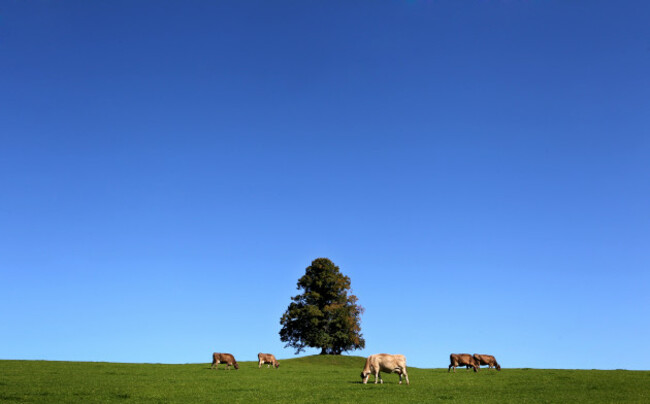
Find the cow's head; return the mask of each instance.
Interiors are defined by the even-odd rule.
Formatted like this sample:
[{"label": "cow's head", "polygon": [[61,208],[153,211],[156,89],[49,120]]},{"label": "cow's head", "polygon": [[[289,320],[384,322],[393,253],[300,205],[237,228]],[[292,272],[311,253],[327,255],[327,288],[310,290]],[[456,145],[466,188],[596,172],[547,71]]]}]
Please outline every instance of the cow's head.
[{"label": "cow's head", "polygon": [[238,364],[237,363],[233,363],[235,364],[233,365],[236,370],[240,369],[239,368]]},{"label": "cow's head", "polygon": [[500,371],[501,370],[501,366],[497,363],[495,366],[496,370]]},{"label": "cow's head", "polygon": [[360,375],[362,380],[363,384],[366,384],[369,377],[370,372],[368,372],[366,373],[362,371]]}]

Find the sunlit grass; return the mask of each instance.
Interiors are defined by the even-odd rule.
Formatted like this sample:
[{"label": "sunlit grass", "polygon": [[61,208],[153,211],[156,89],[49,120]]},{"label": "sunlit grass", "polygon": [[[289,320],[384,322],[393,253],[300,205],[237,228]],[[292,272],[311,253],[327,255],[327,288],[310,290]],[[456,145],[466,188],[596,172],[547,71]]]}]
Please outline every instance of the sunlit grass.
[{"label": "sunlit grass", "polygon": [[383,374],[384,385],[367,384],[361,384],[359,375],[364,363],[364,358],[343,356],[314,356],[281,361],[280,369],[258,368],[254,362],[240,362],[240,370],[210,370],[210,363],[178,365],[95,363],[32,361],[0,361],[0,402],[15,403],[98,403],[127,402],[156,403],[259,402],[282,403],[318,403],[325,402],[356,403],[489,402],[567,403],[571,402],[608,403],[631,402],[650,403],[650,371],[549,370],[534,369],[504,369],[500,372],[484,369],[477,373],[458,369],[456,374],[448,373],[446,369],[423,369],[409,368],[410,386],[398,385],[398,375]]}]

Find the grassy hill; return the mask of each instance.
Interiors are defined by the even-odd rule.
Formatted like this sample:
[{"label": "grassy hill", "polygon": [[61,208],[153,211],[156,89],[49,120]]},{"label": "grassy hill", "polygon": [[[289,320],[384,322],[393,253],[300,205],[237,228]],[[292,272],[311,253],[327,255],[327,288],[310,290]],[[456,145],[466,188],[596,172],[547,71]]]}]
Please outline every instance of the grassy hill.
[{"label": "grassy hill", "polygon": [[360,357],[313,356],[282,361],[279,369],[258,369],[255,362],[241,362],[239,370],[211,370],[209,363],[180,365],[31,361],[0,361],[0,403],[56,403],[60,402],[109,403],[195,403],[232,402],[305,403],[335,402],[340,403],[388,403],[457,402],[472,403],[500,402],[533,403],[587,402],[591,403],[650,402],[650,371],[549,370],[537,369],[504,369],[500,372],[483,369],[479,374],[458,369],[456,374],[449,374],[446,369],[425,369],[409,368],[410,386],[398,385],[398,375],[383,373],[384,385],[360,384],[360,375],[365,359]]}]

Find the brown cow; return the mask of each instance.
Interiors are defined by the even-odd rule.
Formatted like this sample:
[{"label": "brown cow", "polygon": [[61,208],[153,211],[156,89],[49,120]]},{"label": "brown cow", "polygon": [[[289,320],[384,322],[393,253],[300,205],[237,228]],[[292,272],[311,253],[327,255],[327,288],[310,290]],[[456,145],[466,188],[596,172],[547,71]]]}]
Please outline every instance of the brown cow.
[{"label": "brown cow", "polygon": [[450,354],[450,363],[449,367],[448,372],[451,371],[452,366],[455,374],[455,368],[458,366],[471,366],[476,373],[479,366],[475,359],[471,355],[467,354]]},{"label": "brown cow", "polygon": [[501,368],[494,356],[490,355],[480,354],[474,354],[473,357],[478,364],[479,366],[484,365],[488,365],[490,370],[493,366],[496,370],[500,370]]},{"label": "brown cow", "polygon": [[402,375],[404,375],[406,380],[406,385],[410,384],[408,377],[406,366],[406,359],[404,355],[378,354],[373,354],[368,357],[363,370],[360,374],[364,385],[367,383],[370,373],[374,374],[374,383],[377,384],[379,380],[383,385],[383,381],[381,378],[380,372],[391,373],[399,373],[399,384],[402,384]]},{"label": "brown cow", "polygon": [[269,365],[273,365],[276,369],[279,368],[279,362],[278,362],[273,354],[263,353],[258,353],[258,363],[259,361],[258,368],[260,368],[264,364],[268,364],[267,367],[268,369]]},{"label": "brown cow", "polygon": [[228,353],[218,353],[214,352],[213,355],[212,365],[211,368],[215,369],[219,368],[216,366],[221,363],[226,363],[226,369],[229,370],[231,365],[237,370],[239,369],[238,363],[236,361],[233,355]]}]

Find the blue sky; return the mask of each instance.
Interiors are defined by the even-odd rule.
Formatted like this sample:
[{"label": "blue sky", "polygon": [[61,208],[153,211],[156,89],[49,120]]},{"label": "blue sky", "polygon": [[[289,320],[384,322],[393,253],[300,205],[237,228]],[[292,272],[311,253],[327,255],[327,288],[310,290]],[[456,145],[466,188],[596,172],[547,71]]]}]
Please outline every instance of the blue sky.
[{"label": "blue sky", "polygon": [[22,359],[182,363],[209,362],[212,351],[231,352],[240,360],[254,360],[261,350],[285,359],[295,356],[279,339],[279,321],[306,267],[317,257],[329,257],[351,278],[353,291],[366,310],[361,322],[367,348],[353,354],[404,353],[413,367],[447,367],[449,352],[493,353],[505,367],[648,369],[650,258],[650,5],[644,1],[391,1],[221,1],[4,1],[0,11],[0,359]]}]

